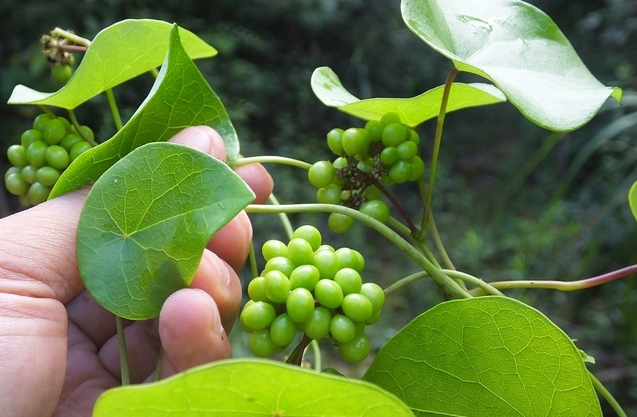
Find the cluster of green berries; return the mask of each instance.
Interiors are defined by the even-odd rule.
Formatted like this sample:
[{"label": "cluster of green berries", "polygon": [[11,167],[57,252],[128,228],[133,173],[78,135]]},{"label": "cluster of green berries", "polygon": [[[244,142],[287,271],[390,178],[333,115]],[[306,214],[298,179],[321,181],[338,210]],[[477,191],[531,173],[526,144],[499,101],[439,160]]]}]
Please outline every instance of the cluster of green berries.
[{"label": "cluster of green berries", "polygon": [[249,347],[256,356],[265,357],[282,352],[294,339],[298,332],[303,332],[308,338],[316,340],[329,339],[335,343],[344,359],[350,362],[359,362],[366,358],[370,351],[370,344],[365,332],[365,326],[374,323],[379,319],[385,298],[382,288],[374,283],[363,283],[361,275],[365,262],[359,251],[348,248],[335,249],[328,245],[323,245],[320,231],[313,226],[305,225],[295,230],[288,244],[278,240],[269,240],[262,245],[262,252],[266,263],[261,275],[249,282],[248,291],[250,299],[245,305],[240,315],[241,324],[250,334]]},{"label": "cluster of green berries", "polygon": [[[308,179],[317,189],[317,202],[327,204],[339,204],[356,209],[375,218],[384,223],[389,216],[389,209],[386,203],[380,199],[381,193],[379,186],[397,184],[419,180],[425,172],[425,164],[419,153],[420,137],[417,132],[401,122],[400,117],[395,113],[387,113],[379,120],[369,120],[363,128],[353,127],[347,129],[333,128],[327,135],[327,146],[338,157],[333,161],[318,161],[308,170]],[[352,217],[339,213],[332,213],[328,221],[329,227],[336,232],[345,232],[351,227],[354,221]]]},{"label": "cluster of green berries", "polygon": [[86,126],[80,126],[80,133],[65,117],[56,117],[43,113],[34,119],[33,128],[25,131],[21,136],[21,143],[12,145],[7,150],[7,157],[12,165],[6,172],[4,177],[7,190],[18,197],[23,205],[35,205],[45,201],[61,174],[73,160],[93,146],[85,138],[92,141],[94,137],[92,130]]}]

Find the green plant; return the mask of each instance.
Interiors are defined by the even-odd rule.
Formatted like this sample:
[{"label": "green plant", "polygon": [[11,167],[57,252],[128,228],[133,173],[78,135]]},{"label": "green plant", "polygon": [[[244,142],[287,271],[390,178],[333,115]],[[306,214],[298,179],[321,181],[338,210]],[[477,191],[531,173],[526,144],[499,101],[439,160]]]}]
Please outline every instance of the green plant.
[{"label": "green plant", "polygon": [[[596,389],[621,414],[621,408],[584,365],[590,360],[564,332],[539,311],[500,292],[512,288],[546,288],[569,291],[607,283],[637,271],[635,265],[597,277],[575,281],[489,281],[454,269],[436,228],[431,204],[446,113],[466,108],[510,101],[531,121],[553,131],[570,131],[587,123],[610,96],[620,101],[621,90],[603,86],[589,73],[554,23],[538,9],[517,0],[475,3],[464,0],[402,0],[405,24],[431,47],[454,62],[445,84],[410,99],[381,98],[360,100],[345,89],[334,72],[326,67],[315,70],[310,85],[322,103],[365,120],[365,125],[329,131],[325,140],[337,159],[312,164],[281,157],[241,158],[238,139],[222,104],[191,60],[215,55],[214,49],[186,30],[160,21],[126,20],[105,29],[90,42],[64,30],[53,33],[86,53],[72,78],[62,89],[49,95],[18,85],[8,102],[67,109],[75,129],[42,134],[47,149],[54,147],[55,155],[11,149],[10,160],[18,169],[47,163],[63,171],[53,184],[50,199],[95,180],[85,204],[78,231],[78,259],[85,286],[98,302],[121,318],[136,320],[155,317],[169,293],[190,283],[203,247],[211,235],[243,208],[252,213],[329,212],[329,226],[340,233],[361,222],[404,251],[421,270],[398,279],[380,295],[376,287],[361,283],[362,259],[352,250],[335,261],[311,228],[294,228],[284,219],[291,243],[269,241],[263,245],[264,269],[247,288],[251,298],[240,317],[243,325],[252,332],[250,347],[260,356],[270,356],[292,343],[301,323],[304,335],[287,360],[299,364],[308,345],[319,351],[314,339],[333,338],[345,360],[361,361],[371,348],[360,327],[372,322],[384,303],[380,301],[419,279],[431,278],[450,299],[421,314],[392,338],[375,356],[361,381],[268,361],[240,359],[211,364],[153,384],[115,389],[104,394],[96,406],[95,415],[149,415],[171,411],[193,416],[202,411],[218,414],[309,415],[542,415],[546,414],[601,415]],[[249,205],[253,194],[229,168],[251,162],[288,164],[307,171],[309,182],[316,187],[318,204]],[[111,139],[79,154],[67,168],[56,156],[68,133],[82,134],[73,111],[93,96],[106,92],[118,131]],[[206,123],[221,132],[228,152],[228,166],[200,153],[164,142],[183,126]],[[138,110],[124,125],[109,89],[148,71],[156,76],[155,85]],[[419,221],[413,221],[389,190],[391,184],[415,180],[423,202]],[[416,138],[410,128],[437,117],[434,139]],[[461,71],[479,75],[494,84],[453,82]],[[25,193],[12,171],[5,179],[9,190]],[[637,219],[637,182],[629,193],[629,205]],[[387,200],[404,221],[388,215]],[[126,256],[126,266],[111,261],[116,254]],[[427,171],[420,155],[431,152]],[[167,399],[160,411],[153,404],[160,398]],[[300,391],[294,387],[310,384],[317,389]],[[315,369],[321,370],[320,355],[314,355]],[[151,217],[142,208],[156,206]],[[222,190],[213,187],[218,181],[228,185]],[[319,410],[315,405],[325,399],[328,404]],[[162,235],[177,236],[166,242]]]}]

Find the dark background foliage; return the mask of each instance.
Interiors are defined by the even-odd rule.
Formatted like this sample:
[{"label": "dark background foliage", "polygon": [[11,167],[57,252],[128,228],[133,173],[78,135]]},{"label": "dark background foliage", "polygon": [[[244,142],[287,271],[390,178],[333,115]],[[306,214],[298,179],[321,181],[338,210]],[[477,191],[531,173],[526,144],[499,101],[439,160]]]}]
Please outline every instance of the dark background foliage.
[{"label": "dark background foliage", "polygon": [[[556,21],[594,74],[605,84],[623,87],[627,93],[623,108],[609,103],[591,123],[579,131],[558,136],[532,125],[509,104],[464,111],[448,115],[435,200],[436,220],[446,246],[457,268],[487,279],[582,279],[637,263],[637,225],[626,204],[627,189],[637,178],[637,128],[629,123],[637,111],[637,2],[630,0],[581,1],[531,0]],[[322,138],[331,127],[359,126],[362,122],[320,104],[309,88],[310,75],[316,67],[326,65],[334,69],[346,87],[360,97],[410,97],[443,83],[451,64],[431,50],[408,30],[400,18],[399,1],[325,0],[184,1],[104,0],[46,2],[26,0],[17,7],[9,2],[0,4],[0,119],[2,126],[0,169],[8,168],[4,150],[29,126],[38,109],[26,106],[7,106],[5,102],[18,82],[47,92],[60,88],[48,76],[49,68],[38,50],[38,37],[56,26],[71,29],[90,39],[101,29],[124,18],[152,18],[175,22],[197,34],[220,50],[219,57],[198,62],[198,66],[225,103],[240,137],[243,155],[276,154],[312,161],[329,157]],[[518,291],[511,294],[539,308],[578,341],[578,346],[598,360],[590,367],[628,409],[637,415],[637,282],[634,277],[573,294],[544,291]],[[415,269],[372,231],[357,227],[346,236],[325,235],[336,246],[351,245],[367,255],[368,278],[386,285]],[[420,312],[443,299],[431,283],[423,282],[390,298],[391,311],[375,329],[374,340],[378,346]],[[313,201],[311,186],[298,179],[298,170],[269,166],[277,182],[275,193],[284,202]],[[103,141],[115,130],[102,98],[96,98],[79,110],[80,121],[93,127]],[[143,77],[115,91],[123,116],[130,116],[146,94],[153,80]],[[269,225],[271,219],[254,217],[257,244],[282,232]],[[419,201],[408,186],[396,190],[410,214],[417,215]],[[3,217],[19,209],[16,201],[5,194],[0,197],[0,213]],[[312,221],[325,226],[325,216],[296,216],[294,222]],[[424,138],[432,138],[434,125],[426,122],[418,129]],[[423,152],[429,156],[431,141],[424,140]],[[471,81],[476,78],[460,74],[459,81]]]}]

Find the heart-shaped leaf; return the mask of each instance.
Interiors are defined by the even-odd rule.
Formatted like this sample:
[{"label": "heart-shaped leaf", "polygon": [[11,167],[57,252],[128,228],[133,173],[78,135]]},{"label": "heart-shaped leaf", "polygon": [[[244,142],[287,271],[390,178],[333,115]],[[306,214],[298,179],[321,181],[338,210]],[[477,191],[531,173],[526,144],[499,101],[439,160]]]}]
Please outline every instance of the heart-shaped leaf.
[{"label": "heart-shaped leaf", "polygon": [[90,190],[80,216],[77,241],[78,266],[86,289],[106,309],[121,317],[137,320],[148,319],[157,316],[166,298],[175,291],[189,285],[198,266],[204,248],[211,236],[254,199],[254,195],[241,178],[224,163],[194,149],[168,142],[147,144],[135,149],[101,176]]},{"label": "heart-shaped leaf", "polygon": [[108,390],[100,396],[94,409],[94,417],[126,416],[131,417],[148,417],[172,415],[183,417],[208,416],[237,416],[270,417],[274,416],[341,417],[401,417],[414,416],[409,408],[393,395],[372,384],[357,380],[317,372],[273,361],[243,359],[221,361],[186,371],[168,379],[151,384],[135,385]]},{"label": "heart-shaped leaf", "polygon": [[604,86],[590,73],[564,35],[550,18],[536,7],[519,0],[402,0],[402,15],[408,27],[435,50],[452,60],[459,70],[474,73],[491,80],[524,115],[538,125],[556,131],[566,131],[575,129],[590,121],[610,95],[620,102],[622,90]]},{"label": "heart-shaped leaf", "polygon": [[632,186],[629,191],[628,200],[629,198],[629,205],[634,216],[637,221],[637,182],[635,182]]},{"label": "heart-shaped leaf", "polygon": [[520,302],[504,297],[484,297],[442,303],[422,314],[406,326],[383,347],[363,378],[377,384],[395,394],[420,415],[443,414],[449,416],[538,416],[554,415],[601,416],[600,405],[580,352],[567,335],[540,312]]},{"label": "heart-shaped leaf", "polygon": [[[55,93],[40,92],[21,85],[16,86],[9,99],[8,104],[34,104],[55,106],[68,109],[73,109],[98,94],[161,65],[169,48],[168,39],[172,24],[156,20],[141,19],[137,20],[124,20],[104,29],[96,35],[76,71],[68,83]],[[192,59],[210,57],[216,55],[217,51],[191,32],[181,28],[179,30],[182,42],[186,52]]]},{"label": "heart-shaped leaf", "polygon": [[[394,112],[399,114],[402,122],[410,126],[416,126],[425,121],[438,116],[440,109],[444,86],[437,87],[415,97],[409,98],[376,98],[360,100],[345,89],[337,75],[328,67],[319,67],[314,72],[311,79],[311,85],[315,94],[325,105],[337,108],[341,111],[365,120],[380,119],[386,112]],[[505,96],[493,85],[478,83],[471,84],[453,83],[451,90],[447,107],[447,113],[465,108],[498,103],[506,101]]]},{"label": "heart-shaped leaf", "polygon": [[200,125],[208,125],[216,129],[223,138],[226,148],[228,163],[232,166],[239,152],[239,143],[233,126],[223,105],[181,45],[179,33],[176,24],[170,34],[170,47],[155,83],[147,97],[124,127],[110,139],[80,155],[64,172],[55,185],[49,198],[53,198],[78,188],[95,180],[119,159],[135,148],[146,143],[158,141],[166,141],[187,126]]}]

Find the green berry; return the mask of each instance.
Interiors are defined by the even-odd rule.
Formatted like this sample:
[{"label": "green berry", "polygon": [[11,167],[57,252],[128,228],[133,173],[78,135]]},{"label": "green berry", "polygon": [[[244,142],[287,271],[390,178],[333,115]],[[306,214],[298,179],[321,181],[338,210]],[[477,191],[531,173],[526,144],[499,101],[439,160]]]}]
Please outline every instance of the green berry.
[{"label": "green berry", "polygon": [[29,188],[29,184],[25,181],[19,173],[12,173],[5,177],[5,184],[6,188],[11,194],[16,195],[22,195],[26,194]]},{"label": "green berry", "polygon": [[317,201],[322,204],[340,204],[341,200],[340,196],[342,191],[341,187],[336,184],[332,184],[327,187],[317,190]]},{"label": "green berry", "polygon": [[10,146],[7,150],[7,156],[10,163],[14,166],[22,168],[28,164],[26,153],[26,148],[21,145],[14,144]]},{"label": "green berry", "polygon": [[338,348],[341,355],[345,360],[351,363],[357,363],[363,361],[369,354],[371,349],[370,344],[368,339],[364,333],[358,335],[350,341],[345,343],[339,343]]},{"label": "green berry", "polygon": [[321,245],[322,241],[322,237],[320,231],[315,227],[311,225],[304,225],[297,228],[292,234],[292,238],[300,238],[305,240],[310,244],[313,251],[316,251]]},{"label": "green berry", "polygon": [[53,167],[58,169],[63,170],[69,165],[70,161],[70,157],[68,152],[62,147],[58,145],[51,145],[46,149],[45,154],[45,158],[48,164]]},{"label": "green berry", "polygon": [[33,129],[39,130],[40,132],[44,132],[45,129],[48,124],[52,119],[50,115],[46,113],[42,113],[35,118],[33,124]]},{"label": "green berry", "polygon": [[[336,254],[340,261],[341,268],[352,268],[360,273],[362,271],[364,264],[364,260],[361,254],[357,251],[351,248],[343,247],[336,250]],[[363,263],[361,266],[361,259]]]},{"label": "green berry", "polygon": [[367,153],[371,142],[367,130],[353,127],[344,131],[342,137],[342,143],[343,149],[347,155],[353,156],[360,155]]},{"label": "green berry", "polygon": [[388,175],[391,181],[398,184],[403,183],[407,181],[411,178],[412,172],[412,165],[408,162],[403,160],[399,160],[391,166],[389,170]]},{"label": "green berry", "polygon": [[389,208],[385,202],[381,200],[369,200],[363,204],[359,210],[360,212],[368,215],[382,223],[385,223],[389,217]]},{"label": "green berry", "polygon": [[70,153],[72,147],[76,144],[84,141],[80,135],[76,133],[68,133],[62,140],[59,145],[61,146]]},{"label": "green berry", "polygon": [[50,120],[43,132],[43,140],[49,145],[56,145],[61,142],[67,133],[67,127],[60,117]]},{"label": "green berry", "polygon": [[328,218],[328,226],[333,232],[338,233],[344,233],[348,231],[352,227],[354,223],[354,218],[345,214],[339,213],[331,213]]},{"label": "green berry", "polygon": [[73,145],[70,152],[69,151],[70,161],[74,161],[77,157],[88,150],[92,148],[91,144],[85,141],[81,141]]},{"label": "green berry", "polygon": [[36,141],[43,141],[43,136],[41,131],[39,130],[33,129],[29,129],[24,132],[21,136],[21,145],[26,149],[32,143]]},{"label": "green berry", "polygon": [[369,137],[371,142],[381,141],[382,131],[384,126],[380,121],[376,120],[370,120],[366,123],[365,128],[368,132]]},{"label": "green berry", "polygon": [[266,297],[273,302],[279,304],[285,302],[291,288],[291,283],[287,276],[280,271],[274,270],[267,272],[264,276],[264,289]]},{"label": "green berry", "polygon": [[29,184],[33,184],[37,179],[37,169],[31,165],[27,165],[27,166],[21,169],[20,174],[23,179]]},{"label": "green berry", "polygon": [[14,166],[10,166],[5,173],[4,177],[5,181],[11,174],[16,174],[20,175],[22,169]]},{"label": "green berry", "polygon": [[270,326],[276,315],[275,309],[271,304],[261,301],[256,301],[245,305],[241,313],[241,321],[246,328],[254,330],[266,329]]},{"label": "green berry", "polygon": [[43,185],[36,181],[32,184],[30,186],[26,194],[27,200],[31,205],[36,205],[46,201],[48,197],[51,189]]},{"label": "green berry", "polygon": [[320,273],[318,268],[313,265],[301,265],[295,268],[290,277],[289,281],[292,289],[299,288],[305,288],[311,291],[313,291],[317,282],[319,281],[320,277]]},{"label": "green berry", "polygon": [[263,275],[269,271],[276,270],[280,271],[284,274],[289,277],[292,272],[296,266],[294,264],[288,257],[281,256],[277,256],[267,261],[262,274]]},{"label": "green berry", "polygon": [[50,166],[43,166],[36,171],[36,181],[47,187],[52,187],[56,183],[60,176],[60,172],[56,169]]},{"label": "green berry", "polygon": [[420,143],[420,139],[421,141],[420,135],[415,130],[411,129],[410,130],[410,134],[409,141],[413,142],[418,146]]},{"label": "green berry", "polygon": [[354,339],[356,335],[356,324],[348,317],[342,314],[337,314],[332,317],[330,324],[330,333],[333,339],[340,343],[346,343]]},{"label": "green berry", "polygon": [[411,160],[412,172],[412,173],[409,179],[411,181],[416,181],[420,179],[424,174],[425,170],[425,164],[421,157],[420,156],[416,156]]},{"label": "green berry", "polygon": [[316,300],[323,306],[330,309],[335,309],[341,306],[344,297],[342,289],[340,285],[331,279],[321,279],[314,288]]},{"label": "green berry", "polygon": [[61,83],[65,83],[71,78],[73,71],[72,67],[67,64],[63,64],[57,63],[52,66],[51,73],[52,77],[56,82]]},{"label": "green berry", "polygon": [[415,142],[409,141],[405,141],[397,146],[397,155],[400,160],[410,161],[417,155],[418,151],[418,147]]},{"label": "green berry", "polygon": [[94,141],[95,138],[93,130],[89,127],[85,125],[81,125],[79,128],[79,132],[76,133],[78,133],[86,140],[90,141]]},{"label": "green berry", "polygon": [[323,188],[328,186],[334,182],[335,176],[336,171],[333,164],[329,161],[318,161],[312,165],[308,171],[308,179],[311,184],[317,188]]},{"label": "green berry", "polygon": [[358,293],[353,293],[345,295],[341,307],[344,314],[355,322],[364,322],[371,318],[373,314],[373,307],[371,302],[365,295]]},{"label": "green berry", "polygon": [[401,121],[400,117],[397,113],[393,112],[388,112],[382,116],[381,121],[380,121],[383,126],[386,126],[393,123],[401,123]]},{"label": "green berry", "polygon": [[334,251],[326,250],[316,250],[313,256],[313,265],[318,269],[320,278],[323,279],[332,279],[333,277],[340,268],[340,261],[338,257]]},{"label": "green berry", "polygon": [[48,147],[48,145],[43,141],[35,141],[29,145],[26,151],[26,157],[29,164],[35,168],[40,168],[46,164],[46,160],[45,153]]},{"label": "green berry", "polygon": [[314,297],[308,289],[304,288],[296,288],[290,292],[286,300],[286,310],[291,319],[297,323],[304,323],[311,318],[314,310]]},{"label": "green berry", "polygon": [[382,141],[385,146],[391,146],[396,147],[405,141],[409,138],[410,134],[407,127],[402,124],[398,123],[390,123],[383,129],[382,136]]},{"label": "green berry", "polygon": [[378,284],[370,282],[369,282],[363,284],[359,293],[363,295],[371,302],[373,309],[374,314],[382,310],[385,300],[385,295],[383,290]]},{"label": "green berry", "polygon": [[355,293],[359,293],[361,289],[362,285],[362,279],[358,271],[354,269],[350,268],[342,268],[336,273],[334,277],[334,281],[339,284],[342,290],[344,295]]},{"label": "green berry", "polygon": [[334,154],[343,156],[344,152],[342,144],[342,139],[343,129],[338,128],[334,128],[327,133],[327,137],[326,139],[328,147]]},{"label": "green berry", "polygon": [[389,147],[386,147],[381,151],[380,158],[381,161],[384,165],[389,166],[393,165],[398,159],[398,152],[396,147],[392,146],[387,146]]},{"label": "green berry", "polygon": [[301,265],[308,264],[312,264],[314,251],[311,244],[303,238],[292,238],[287,246],[288,250],[288,257],[296,266]]},{"label": "green berry", "polygon": [[320,340],[326,337],[330,330],[332,314],[327,308],[319,306],[314,309],[312,316],[304,325],[304,333],[312,339]]},{"label": "green berry", "polygon": [[266,262],[275,257],[279,256],[283,256],[283,257],[287,256],[287,245],[283,242],[276,239],[272,239],[265,242],[262,246],[262,254]]},{"label": "green berry", "polygon": [[285,312],[275,318],[271,324],[270,329],[270,336],[273,343],[278,346],[283,348],[289,345],[294,338],[297,332],[297,325]]},{"label": "green berry", "polygon": [[268,301],[268,299],[265,292],[265,288],[264,277],[259,276],[252,279],[248,285],[248,294],[251,300],[256,301]]},{"label": "green berry", "polygon": [[264,358],[275,354],[280,352],[282,349],[274,343],[271,337],[269,329],[262,329],[252,333],[249,340],[249,347],[252,353],[256,356]]}]

